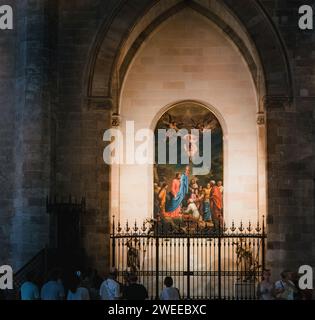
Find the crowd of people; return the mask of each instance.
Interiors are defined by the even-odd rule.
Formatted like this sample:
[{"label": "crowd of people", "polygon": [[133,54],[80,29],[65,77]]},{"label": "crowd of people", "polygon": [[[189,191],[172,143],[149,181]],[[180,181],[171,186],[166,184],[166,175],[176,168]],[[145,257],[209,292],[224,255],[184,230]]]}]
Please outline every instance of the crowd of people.
[{"label": "crowd of people", "polygon": [[85,300],[96,299],[98,296],[98,289],[102,280],[96,270],[89,269],[83,273],[79,271],[70,274],[66,276],[62,276],[62,273],[60,269],[53,269],[50,273],[46,282],[40,287],[38,284],[36,273],[30,272],[26,275],[26,281],[21,285],[20,292],[20,296],[21,300]]},{"label": "crowd of people", "polygon": [[280,280],[273,282],[271,280],[271,270],[267,269],[263,271],[262,281],[258,284],[257,289],[257,298],[260,300],[308,300],[312,299],[312,291],[308,290],[301,290],[298,285],[299,277],[297,273],[287,270],[282,271],[280,275]]},{"label": "crowd of people", "polygon": [[[102,279],[94,269],[84,273],[78,271],[70,275],[65,281],[61,279],[61,274],[59,270],[53,270],[48,279],[40,289],[36,282],[34,273],[29,273],[26,280],[22,285],[20,289],[20,299],[23,300],[145,300],[149,298],[147,290],[144,285],[140,284],[136,273],[126,273],[123,285],[117,279],[117,269],[112,268],[105,279]],[[298,274],[287,270],[283,271],[280,276],[280,280],[273,282],[271,280],[271,270],[264,270],[261,281],[257,284],[256,298],[259,300],[308,300],[312,299],[312,291],[308,290],[300,290],[298,283],[299,279]],[[164,287],[159,296],[160,300],[179,300],[181,297],[178,289],[173,286],[173,280],[170,276],[164,278]]]},{"label": "crowd of people", "polygon": [[[104,280],[94,270],[90,270],[83,272],[78,271],[69,275],[65,280],[62,279],[60,270],[56,269],[51,272],[47,280],[40,289],[36,282],[36,278],[35,274],[31,272],[27,274],[26,280],[22,285],[20,289],[20,299],[23,300],[145,300],[149,298],[147,290],[143,285],[138,282],[138,276],[134,273],[126,273],[124,284],[118,282],[117,277],[117,269],[112,268]],[[165,286],[160,295],[160,300],[180,300],[179,290],[173,287],[173,279],[167,276],[164,281]]]}]

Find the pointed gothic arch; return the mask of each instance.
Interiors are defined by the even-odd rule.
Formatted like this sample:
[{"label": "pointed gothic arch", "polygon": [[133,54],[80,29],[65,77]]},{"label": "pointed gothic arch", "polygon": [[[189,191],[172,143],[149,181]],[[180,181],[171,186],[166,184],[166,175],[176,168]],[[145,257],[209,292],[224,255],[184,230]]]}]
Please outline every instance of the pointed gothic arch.
[{"label": "pointed gothic arch", "polygon": [[293,93],[291,71],[285,47],[281,38],[274,24],[265,11],[264,7],[257,1],[246,3],[246,11],[243,3],[236,3],[228,0],[207,2],[202,0],[190,1],[171,0],[166,2],[162,1],[144,1],[135,6],[129,0],[119,3],[109,19],[104,20],[100,27],[90,51],[90,57],[86,66],[85,81],[86,98],[91,108],[110,109],[118,113],[119,97],[122,82],[129,65],[137,51],[155,29],[164,21],[181,10],[188,7],[198,12],[208,18],[227,34],[231,41],[235,44],[242,54],[248,65],[259,93],[259,98],[260,111],[263,112],[267,105],[271,106],[275,104],[288,104],[292,101]]}]

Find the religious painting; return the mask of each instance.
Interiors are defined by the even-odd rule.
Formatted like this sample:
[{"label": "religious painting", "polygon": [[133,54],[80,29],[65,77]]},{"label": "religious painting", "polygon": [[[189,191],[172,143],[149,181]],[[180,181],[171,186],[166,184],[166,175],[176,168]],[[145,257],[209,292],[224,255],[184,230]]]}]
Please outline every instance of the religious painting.
[{"label": "religious painting", "polygon": [[[223,181],[223,135],[221,126],[215,115],[207,107],[191,102],[184,102],[174,106],[162,115],[155,128],[155,153],[154,176],[154,216],[164,223],[163,225],[179,232],[186,232],[188,227],[190,232],[196,230],[209,229],[222,225],[224,208],[223,207],[224,188]],[[202,161],[193,161],[197,158]],[[164,144],[164,149],[160,147]]]}]

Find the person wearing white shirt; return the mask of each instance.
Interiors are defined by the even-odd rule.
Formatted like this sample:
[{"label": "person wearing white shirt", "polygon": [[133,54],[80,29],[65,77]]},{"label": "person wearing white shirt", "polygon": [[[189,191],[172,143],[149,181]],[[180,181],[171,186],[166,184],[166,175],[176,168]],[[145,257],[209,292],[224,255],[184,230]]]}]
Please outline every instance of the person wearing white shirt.
[{"label": "person wearing white shirt", "polygon": [[120,290],[120,284],[116,281],[117,275],[117,269],[113,268],[110,272],[108,278],[104,280],[100,287],[100,294],[101,300],[116,300],[120,299],[121,295]]},{"label": "person wearing white shirt", "polygon": [[272,283],[270,279],[271,277],[271,273],[269,269],[264,269],[263,272],[262,281],[258,283],[257,288],[257,296],[259,300],[273,300],[275,299],[274,295],[275,287],[273,281]]},{"label": "person wearing white shirt", "polygon": [[161,293],[160,296],[160,300],[179,300],[180,298],[179,291],[177,288],[173,287],[173,280],[171,277],[167,277],[164,279],[164,283],[165,287]]},{"label": "person wearing white shirt", "polygon": [[193,199],[189,199],[189,204],[186,210],[185,209],[185,213],[190,214],[192,215],[194,219],[199,220],[200,218],[200,214],[198,209]]}]

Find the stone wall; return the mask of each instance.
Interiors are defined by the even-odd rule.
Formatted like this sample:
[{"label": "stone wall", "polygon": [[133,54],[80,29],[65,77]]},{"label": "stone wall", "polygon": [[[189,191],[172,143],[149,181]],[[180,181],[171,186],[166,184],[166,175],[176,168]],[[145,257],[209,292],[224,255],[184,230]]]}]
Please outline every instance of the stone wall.
[{"label": "stone wall", "polygon": [[314,49],[315,31],[301,31],[298,27],[298,7],[303,4],[313,4],[313,1],[263,1],[276,26],[286,48],[292,76],[292,83],[294,91],[294,98],[292,102],[274,100],[267,104],[268,132],[268,181],[269,191],[268,195],[269,203],[268,230],[268,264],[278,272],[284,268],[295,269],[304,264],[315,266],[315,260],[314,249],[315,245],[314,228],[315,223],[314,206],[314,133],[315,115],[314,111],[315,101],[315,54]]},{"label": "stone wall", "polygon": [[[10,222],[14,212],[13,208],[14,194],[14,152],[15,136],[14,131],[15,127],[14,123],[15,119],[15,107],[14,103],[15,95],[15,44],[16,30],[0,31],[0,55],[1,59],[0,66],[0,109],[1,113],[0,120],[0,243],[1,247],[0,254],[0,265],[5,264],[12,251],[10,241]],[[0,5],[9,4],[15,9],[15,1],[5,1],[1,0]],[[17,22],[15,18],[14,25]]]},{"label": "stone wall", "polygon": [[[45,212],[44,198],[48,193],[64,195],[86,196],[88,209],[84,226],[85,247],[90,262],[101,270],[107,266],[109,214],[109,169],[102,163],[102,136],[104,129],[108,127],[112,97],[101,96],[109,88],[100,88],[96,97],[87,97],[90,78],[89,70],[99,46],[99,40],[115,17],[122,17],[107,41],[109,50],[104,52],[99,66],[103,68],[97,83],[102,83],[102,73],[109,75],[108,63],[113,60],[121,42],[126,36],[142,13],[151,5],[152,1],[146,0],[129,1],[73,0],[48,1],[44,0],[21,1],[1,0],[0,3],[16,5],[15,31],[0,31],[0,50],[2,60],[0,70],[0,189],[0,264],[10,262],[19,267],[34,255],[48,240],[48,218]],[[314,110],[315,96],[314,61],[315,33],[297,29],[298,5],[313,1],[248,1],[224,0],[245,26],[258,49],[265,73],[267,94],[272,96],[265,99],[267,111],[268,195],[268,263],[276,274],[284,267],[294,268],[302,263],[315,264],[314,205]],[[286,75],[280,67],[283,62],[287,63],[290,72]],[[280,45],[276,48],[270,37],[277,37]],[[284,97],[291,90],[294,96]]]},{"label": "stone wall", "polygon": [[46,203],[45,199],[50,190],[51,172],[51,117],[56,89],[56,77],[53,70],[55,66],[54,55],[55,42],[56,8],[52,2],[48,1],[19,2],[16,12],[16,29],[17,35],[16,50],[15,117],[15,178],[14,201],[14,215],[11,222],[12,261],[15,268],[19,268],[31,257],[48,244],[48,235],[49,217],[46,211]]},{"label": "stone wall", "polygon": [[96,104],[91,104],[86,95],[86,69],[90,58],[89,54],[98,29],[106,16],[110,15],[115,6],[116,1],[60,1],[59,14],[58,67],[59,84],[58,107],[56,111],[56,185],[52,192],[63,196],[70,194],[77,198],[86,197],[87,210],[82,222],[83,243],[88,263],[98,268],[102,273],[107,268],[109,259],[109,210],[109,168],[103,163],[103,151],[104,147],[103,136],[105,129],[110,126],[110,110]]},{"label": "stone wall", "polygon": [[[268,265],[274,268],[276,274],[285,266],[294,268],[307,259],[312,264],[314,257],[312,250],[314,237],[309,230],[314,218],[313,194],[313,166],[310,160],[313,156],[312,140],[314,136],[311,124],[314,118],[312,107],[314,84],[311,71],[306,75],[307,71],[314,62],[314,55],[311,48],[315,36],[311,32],[303,33],[297,27],[297,12],[298,4],[286,1],[264,1],[261,9],[261,16],[251,16],[253,4],[246,6],[238,1],[225,1],[236,14],[243,12],[241,21],[247,26],[253,39],[264,51],[263,65],[267,81],[266,86],[275,99],[266,99],[267,114],[268,138],[267,144],[268,148],[268,230]],[[104,66],[112,53],[114,47],[125,35],[135,20],[128,20],[120,20],[121,24],[117,27],[107,43],[108,51],[103,53],[103,59],[100,67]],[[274,50],[273,45],[268,39],[267,35],[269,31],[263,28],[261,23],[263,19],[269,19],[269,27],[277,30],[280,43],[288,55],[282,56],[279,50],[277,60],[273,60]],[[121,4],[117,3],[117,7],[109,6],[98,11],[100,19],[89,19],[90,23],[99,24],[100,28],[108,25],[112,12]],[[76,14],[66,23],[83,23],[92,7],[83,4],[76,8]],[[91,45],[90,38],[93,30],[87,28],[80,36],[84,44],[80,48],[80,57],[88,58],[88,50],[85,46]],[[80,68],[72,66],[80,60],[71,58],[67,64],[61,66],[72,68],[70,74],[82,74],[83,61]],[[289,68],[289,76],[287,79],[279,67],[281,60],[287,61]],[[285,98],[283,86],[292,87],[296,97],[289,96]],[[101,97],[88,104],[93,106],[107,107]],[[137,12],[149,3],[146,1],[138,1],[135,5]],[[62,31],[63,37],[75,30],[74,27]],[[125,11],[125,16],[133,17],[134,13],[133,9],[129,7],[129,13]],[[123,10],[117,11],[117,15],[124,16]],[[69,97],[72,90],[65,89]],[[69,42],[69,51],[74,52],[72,47]],[[104,67],[104,71],[107,75],[109,70]],[[69,183],[68,189],[75,189]],[[109,18],[104,18],[106,10]],[[77,41],[75,45],[80,45],[82,41]],[[84,93],[81,89],[82,97],[84,100]],[[283,101],[276,98],[282,96]],[[304,252],[300,247],[307,248]],[[88,106],[83,101],[82,106]],[[82,89],[86,83],[81,84]],[[102,95],[102,90],[97,91]],[[61,57],[65,54],[60,52]],[[75,87],[79,88],[80,84]]]}]

